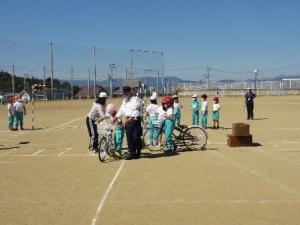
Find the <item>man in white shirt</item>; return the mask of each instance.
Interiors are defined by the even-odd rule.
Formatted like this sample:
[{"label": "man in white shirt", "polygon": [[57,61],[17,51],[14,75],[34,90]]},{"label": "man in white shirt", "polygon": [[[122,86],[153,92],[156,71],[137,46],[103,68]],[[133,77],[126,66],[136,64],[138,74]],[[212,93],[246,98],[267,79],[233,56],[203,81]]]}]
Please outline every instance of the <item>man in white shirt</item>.
[{"label": "man in white shirt", "polygon": [[116,116],[120,119],[123,117],[126,117],[125,124],[126,135],[128,144],[129,153],[126,159],[129,160],[133,159],[138,158],[140,157],[142,146],[142,142],[141,138],[142,134],[141,119],[140,113],[141,107],[141,100],[136,96],[134,94],[129,86],[125,86],[124,88],[123,86],[123,92],[125,96],[125,98]]}]

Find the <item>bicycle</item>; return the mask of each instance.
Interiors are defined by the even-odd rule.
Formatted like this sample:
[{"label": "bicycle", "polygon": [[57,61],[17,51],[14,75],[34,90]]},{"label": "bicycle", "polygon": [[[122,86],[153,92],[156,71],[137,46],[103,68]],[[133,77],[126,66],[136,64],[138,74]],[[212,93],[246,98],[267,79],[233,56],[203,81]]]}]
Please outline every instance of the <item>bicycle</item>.
[{"label": "bicycle", "polygon": [[[195,125],[191,126],[181,125],[179,126],[175,126],[172,137],[178,147],[184,146],[188,150],[204,150],[207,143],[208,138],[207,134],[205,130],[199,126]],[[166,143],[165,142],[163,133],[164,133],[162,126],[155,127],[150,128],[146,128],[143,137],[144,145],[148,150],[153,151],[160,151],[164,149]],[[152,134],[152,140],[149,139],[149,132],[153,133]]]},{"label": "bicycle", "polygon": [[120,158],[120,156],[115,153],[114,141],[113,140],[114,126],[106,121],[100,124],[97,124],[97,127],[99,135],[99,140],[98,138],[99,144],[99,148],[98,155],[99,159],[101,162],[105,162],[108,155],[112,160],[119,160]]}]

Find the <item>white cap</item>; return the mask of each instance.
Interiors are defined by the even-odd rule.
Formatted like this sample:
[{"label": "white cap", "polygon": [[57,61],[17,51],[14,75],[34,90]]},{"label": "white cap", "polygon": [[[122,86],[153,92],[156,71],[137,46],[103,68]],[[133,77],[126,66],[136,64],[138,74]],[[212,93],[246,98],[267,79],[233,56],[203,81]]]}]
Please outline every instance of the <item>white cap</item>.
[{"label": "white cap", "polygon": [[178,96],[177,95],[173,95],[172,98],[178,98]]},{"label": "white cap", "polygon": [[150,100],[156,100],[156,96],[153,96],[153,94],[150,98]]},{"label": "white cap", "polygon": [[192,98],[197,98],[197,94],[193,94]]},{"label": "white cap", "polygon": [[100,92],[99,97],[102,98],[107,98],[108,97],[106,92]]}]

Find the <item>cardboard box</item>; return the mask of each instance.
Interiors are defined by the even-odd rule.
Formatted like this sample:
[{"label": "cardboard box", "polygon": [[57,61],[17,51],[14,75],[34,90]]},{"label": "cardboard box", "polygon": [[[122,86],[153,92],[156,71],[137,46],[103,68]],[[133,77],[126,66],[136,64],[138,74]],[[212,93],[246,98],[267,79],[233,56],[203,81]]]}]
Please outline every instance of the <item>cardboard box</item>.
[{"label": "cardboard box", "polygon": [[250,134],[250,125],[245,123],[233,123],[232,126],[232,135],[235,136],[249,136]]},{"label": "cardboard box", "polygon": [[227,141],[227,145],[230,147],[249,146],[252,146],[252,135],[244,136],[236,136],[228,134]]}]

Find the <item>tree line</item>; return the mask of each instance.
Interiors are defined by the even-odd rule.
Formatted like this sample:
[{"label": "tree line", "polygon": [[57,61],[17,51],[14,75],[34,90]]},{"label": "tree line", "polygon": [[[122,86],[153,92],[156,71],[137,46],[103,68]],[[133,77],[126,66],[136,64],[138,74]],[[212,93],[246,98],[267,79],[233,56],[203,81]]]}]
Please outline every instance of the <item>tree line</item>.
[{"label": "tree line", "polygon": [[[20,92],[23,90],[30,92],[32,84],[44,84],[44,80],[38,79],[34,77],[26,77],[24,82],[24,77],[20,77],[16,76],[14,77],[15,87],[15,92]],[[0,91],[12,91],[12,75],[9,73],[4,71],[0,71]],[[71,90],[71,85],[69,82],[65,81],[61,81],[57,79],[53,79],[53,85],[54,89],[63,90]],[[51,79],[49,76],[46,80],[45,78],[45,84],[48,89],[52,88],[51,87]],[[73,94],[75,95],[80,89],[81,88],[77,86],[73,86]]]}]

